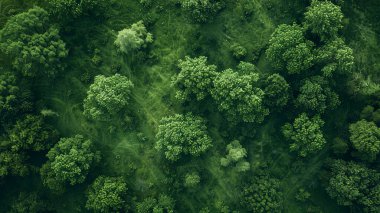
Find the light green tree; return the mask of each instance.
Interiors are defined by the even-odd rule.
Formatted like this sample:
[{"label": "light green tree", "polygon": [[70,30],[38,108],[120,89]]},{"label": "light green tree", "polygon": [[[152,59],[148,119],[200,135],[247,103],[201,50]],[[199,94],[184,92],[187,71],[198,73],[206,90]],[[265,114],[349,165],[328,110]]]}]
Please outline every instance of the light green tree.
[{"label": "light green tree", "polygon": [[245,148],[243,148],[239,141],[235,140],[228,144],[226,149],[227,153],[226,157],[221,158],[220,162],[222,166],[226,167],[234,163],[236,167],[239,172],[243,172],[249,170],[250,166],[249,161],[248,163],[245,159],[247,156],[247,152]]},{"label": "light green tree", "polygon": [[361,153],[364,158],[370,160],[370,161],[374,160],[379,153],[380,151],[380,128],[373,122],[369,122],[365,120],[360,120],[355,123],[351,124],[350,123],[349,129],[350,135],[350,139],[355,149],[356,149]]},{"label": "light green tree", "polygon": [[119,32],[117,37],[114,43],[120,52],[127,54],[144,47],[148,44],[152,42],[153,42],[153,38],[152,34],[148,33],[142,21],[138,21],[140,22],[135,23],[129,28],[124,29],[120,31]]},{"label": "light green tree", "polygon": [[295,24],[291,25],[282,24],[277,27],[271,37],[269,41],[269,46],[267,50],[266,49],[266,54],[273,67],[277,69],[286,69],[289,74],[297,74],[302,72],[310,68],[314,63],[314,57],[312,51],[314,45],[312,42],[305,39],[303,29],[299,26]]},{"label": "light green tree", "polygon": [[25,12],[18,14],[10,18],[0,32],[0,50],[9,57],[14,68],[19,71],[25,76],[35,76],[38,74],[44,74],[49,76],[53,76],[64,68],[62,60],[67,56],[68,52],[66,49],[65,44],[60,38],[58,29],[49,23],[49,17],[47,12],[43,9],[39,7],[35,7]]},{"label": "light green tree", "polygon": [[88,198],[86,204],[86,208],[95,212],[118,212],[122,211],[122,210],[125,205],[125,198],[127,191],[127,186],[124,180],[120,177],[111,177],[99,176],[89,188],[88,193]]},{"label": "light green tree", "polygon": [[67,138],[61,138],[60,140],[47,154],[48,161],[42,166],[41,171],[41,175],[44,185],[53,190],[59,192],[64,190],[64,187],[68,184],[73,185],[85,182],[86,177],[92,166],[100,160],[100,155],[93,150],[93,144],[91,140],[87,140],[81,135],[76,135],[75,137]]},{"label": "light green tree", "polygon": [[189,101],[194,98],[199,101],[205,99],[210,92],[213,85],[213,81],[216,75],[216,65],[207,65],[207,57],[202,56],[195,58],[191,58],[186,56],[184,60],[180,60],[179,63],[180,73],[174,77],[172,83],[178,90],[176,94],[176,98],[182,101]]},{"label": "light green tree", "polygon": [[301,157],[305,157],[311,154],[313,154],[319,151],[323,148],[326,143],[322,130],[323,125],[324,127],[324,122],[319,115],[314,116],[309,118],[306,113],[302,113],[294,120],[293,124],[287,123],[282,128],[283,135],[289,140],[293,142],[290,145],[290,151],[296,151]]},{"label": "light green tree", "polygon": [[200,175],[199,177],[198,173],[194,172],[192,173],[187,173],[184,179],[184,186],[189,188],[196,187],[200,182]]},{"label": "light green tree", "polygon": [[128,78],[119,74],[115,74],[115,75],[108,77],[101,75],[96,76],[94,82],[90,87],[87,93],[87,97],[84,101],[84,115],[90,118],[97,120],[109,120],[113,116],[120,112],[123,109],[130,103],[131,97],[132,89],[134,85]]},{"label": "light green tree", "polygon": [[161,194],[157,199],[153,197],[149,197],[138,203],[136,207],[137,213],[160,213],[164,212],[169,213],[174,213],[174,209],[175,203],[174,199],[164,194]]},{"label": "light green tree", "polygon": [[321,40],[327,40],[337,35],[339,30],[343,27],[343,15],[340,7],[336,5],[329,1],[324,1],[312,0],[311,5],[307,10],[305,14],[305,25],[314,33],[320,36]]},{"label": "light green tree", "polygon": [[234,122],[250,122],[261,123],[269,113],[269,111],[263,104],[264,93],[258,86],[259,75],[255,73],[252,74],[242,75],[229,69],[218,74],[214,81],[214,87],[211,92],[212,97],[218,105],[219,110],[227,115],[227,120]]},{"label": "light green tree", "polygon": [[204,122],[202,118],[194,116],[190,114],[183,115],[179,114],[175,114],[175,115],[162,118],[158,127],[158,131],[156,136],[157,140],[155,148],[165,153],[166,158],[172,161],[175,161],[181,158],[181,155],[187,155],[198,156],[208,150],[212,146],[212,142],[210,138],[207,133],[207,129]]}]

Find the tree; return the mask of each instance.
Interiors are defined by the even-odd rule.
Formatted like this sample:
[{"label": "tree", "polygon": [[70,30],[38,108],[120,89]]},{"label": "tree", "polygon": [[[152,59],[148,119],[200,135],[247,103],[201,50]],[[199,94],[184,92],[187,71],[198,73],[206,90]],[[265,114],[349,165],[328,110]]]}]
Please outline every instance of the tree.
[{"label": "tree", "polygon": [[342,21],[344,17],[341,10],[339,6],[335,5],[329,1],[323,1],[313,0],[307,10],[305,14],[305,24],[311,31],[313,33],[319,36],[323,40],[325,41],[333,37],[335,37],[340,29],[344,27]]},{"label": "tree", "polygon": [[161,194],[158,199],[151,197],[145,199],[141,202],[138,203],[136,207],[137,213],[152,213],[150,212],[157,213],[165,212],[168,213],[174,213],[174,211],[175,201],[170,197],[166,195],[162,194]]},{"label": "tree", "polygon": [[212,97],[218,105],[219,110],[227,114],[227,120],[234,122],[250,122],[261,123],[269,113],[268,109],[264,107],[263,103],[264,93],[261,89],[255,86],[259,78],[258,74],[240,75],[232,70],[228,69],[217,75],[214,81],[214,87],[211,92]]},{"label": "tree", "polygon": [[281,212],[282,206],[282,193],[280,190],[280,182],[276,179],[265,176],[261,177],[254,177],[252,182],[253,183],[243,189],[243,203],[250,211],[259,213],[264,212]]},{"label": "tree", "polygon": [[302,85],[299,90],[299,94],[295,102],[296,106],[308,111],[311,111],[319,113],[323,113],[327,110],[335,109],[340,103],[339,96],[334,92],[332,90],[329,86],[328,82],[320,76],[314,76],[314,77],[304,80]]},{"label": "tree", "polygon": [[266,78],[266,79],[264,83],[265,86],[263,90],[264,90],[265,95],[264,102],[270,107],[268,108],[278,109],[283,107],[287,104],[289,97],[290,90],[289,92],[290,87],[286,80],[280,75],[278,74],[273,74]]},{"label": "tree", "polygon": [[89,188],[88,193],[88,198],[86,204],[86,208],[95,212],[119,212],[123,209],[125,202],[125,198],[127,190],[127,186],[123,178],[119,177],[111,177],[99,176]]},{"label": "tree", "polygon": [[32,193],[28,192],[21,192],[18,197],[17,199],[12,205],[10,213],[30,213],[47,212],[46,204],[41,199],[38,195],[37,193],[33,192]]},{"label": "tree", "polygon": [[228,144],[226,150],[228,154],[220,160],[222,166],[226,167],[228,166],[232,164],[230,163],[236,164],[237,169],[239,172],[243,172],[249,170],[250,166],[249,161],[248,163],[245,159],[247,156],[247,152],[245,148],[243,148],[239,141],[235,140]]},{"label": "tree", "polygon": [[212,87],[213,81],[216,75],[216,65],[207,65],[207,57],[202,56],[195,58],[191,58],[186,55],[185,60],[180,60],[179,63],[180,73],[173,79],[172,84],[178,88],[178,90],[176,94],[176,98],[182,101],[189,101],[195,98],[199,101],[203,100],[209,93]]},{"label": "tree", "polygon": [[290,144],[290,151],[297,151],[301,157],[305,157],[309,155],[309,154],[313,154],[321,150],[326,143],[323,133],[321,129],[324,125],[324,121],[317,115],[312,117],[308,117],[306,113],[302,113],[294,120],[293,124],[288,123],[283,126],[282,130],[283,134],[287,139],[292,141],[293,143]]},{"label": "tree", "polygon": [[358,150],[362,155],[362,156],[371,161],[374,160],[379,153],[380,151],[380,128],[373,122],[369,122],[365,120],[360,120],[355,123],[351,124],[350,124],[349,128],[350,134],[350,139],[352,143],[354,148]]},{"label": "tree", "polygon": [[312,53],[312,49],[314,45],[312,42],[305,39],[303,30],[300,26],[296,25],[289,25],[283,24],[278,26],[272,35],[269,41],[269,46],[266,52],[266,54],[273,67],[277,69],[286,69],[289,74],[298,74],[310,68],[314,63],[314,57]]},{"label": "tree", "polygon": [[184,180],[184,186],[189,188],[196,187],[200,182],[200,178],[198,174],[199,173],[194,172],[192,173],[187,173]]},{"label": "tree", "polygon": [[46,0],[48,10],[51,16],[57,18],[61,21],[67,21],[71,19],[75,19],[81,16],[91,14],[97,16],[101,16],[106,12],[110,5],[111,1],[105,0]]},{"label": "tree", "polygon": [[58,191],[62,191],[63,187],[67,184],[73,185],[78,184],[84,182],[89,171],[94,164],[100,160],[99,154],[93,151],[93,144],[91,140],[87,140],[81,135],[77,135],[70,138],[61,138],[60,140],[47,154],[48,161],[45,163],[41,169],[41,176],[44,184],[51,189]]},{"label": "tree", "polygon": [[164,152],[167,159],[174,161],[180,159],[181,155],[185,154],[189,154],[193,156],[198,156],[208,150],[212,145],[211,138],[207,134],[207,129],[204,122],[202,118],[194,116],[190,114],[183,115],[175,114],[175,115],[162,118],[158,127],[158,131],[156,136],[157,140],[155,148],[159,150]]},{"label": "tree", "polygon": [[200,22],[205,22],[213,15],[219,10],[223,7],[219,0],[179,0],[180,3],[183,9],[187,11],[191,16],[193,18],[197,21]]},{"label": "tree", "polygon": [[0,177],[10,175],[22,176],[26,176],[29,172],[29,167],[24,162],[28,159],[27,158],[26,154],[21,152],[5,151],[1,151],[0,154]]},{"label": "tree", "polygon": [[49,24],[49,19],[48,14],[43,8],[35,7],[25,12],[18,14],[10,18],[0,32],[0,48],[10,60],[12,63],[14,68],[19,71],[25,76],[35,76],[42,71],[49,76],[53,76],[57,72],[64,68],[62,60],[67,56],[68,52],[65,47],[65,43],[60,38],[59,31],[56,27]]},{"label": "tree", "polygon": [[51,126],[46,124],[42,116],[31,115],[27,115],[24,119],[17,121],[13,128],[9,132],[9,137],[11,144],[11,149],[14,151],[24,150],[35,151],[41,151],[51,148],[52,143],[56,141],[58,134],[57,130],[53,129]]},{"label": "tree", "polygon": [[316,50],[316,62],[323,66],[322,71],[323,75],[328,77],[332,75],[332,74],[336,72],[341,73],[347,73],[353,70],[354,62],[353,50],[345,44],[345,42],[340,38],[336,38]]},{"label": "tree", "polygon": [[375,209],[380,207],[380,200],[376,200],[376,195],[374,195],[374,192],[378,192],[379,183],[380,179],[380,174],[375,171],[364,166],[353,162],[346,162],[342,160],[335,160],[331,165],[331,176],[328,183],[327,191],[330,196],[334,199],[336,199],[339,205],[348,206],[354,205],[354,204],[363,206],[369,209]]},{"label": "tree", "polygon": [[142,21],[139,21],[139,22],[132,24],[131,28],[127,28],[120,31],[119,32],[117,38],[114,43],[121,53],[128,54],[131,52],[135,50],[137,50],[143,47],[146,47],[147,44],[153,42],[153,38],[152,34],[148,33]]},{"label": "tree", "polygon": [[118,113],[130,103],[131,95],[132,91],[131,91],[134,86],[132,82],[126,77],[119,74],[115,74],[114,76],[108,77],[101,75],[96,76],[94,82],[90,87],[87,93],[87,97],[84,101],[84,115],[90,118],[97,120],[108,120],[114,115]]}]

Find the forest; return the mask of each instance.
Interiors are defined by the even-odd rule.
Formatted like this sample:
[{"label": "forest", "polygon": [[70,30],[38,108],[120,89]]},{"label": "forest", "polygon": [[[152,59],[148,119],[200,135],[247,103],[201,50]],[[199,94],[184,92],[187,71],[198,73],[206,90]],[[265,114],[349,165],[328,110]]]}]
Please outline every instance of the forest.
[{"label": "forest", "polygon": [[0,213],[73,213],[78,212],[195,213],[380,213],[380,0],[0,0]]}]

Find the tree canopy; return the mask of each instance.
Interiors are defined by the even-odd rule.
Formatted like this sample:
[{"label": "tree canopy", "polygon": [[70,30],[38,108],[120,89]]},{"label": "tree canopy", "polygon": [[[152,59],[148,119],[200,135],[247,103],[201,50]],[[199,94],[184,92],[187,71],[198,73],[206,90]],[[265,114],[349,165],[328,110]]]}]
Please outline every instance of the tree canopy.
[{"label": "tree canopy", "polygon": [[355,123],[351,124],[350,123],[349,129],[350,135],[350,139],[353,145],[353,147],[363,154],[363,157],[369,160],[374,160],[380,151],[380,128],[373,122],[369,122],[365,120],[360,120]]},{"label": "tree canopy", "polygon": [[133,51],[137,50],[143,47],[152,42],[153,42],[153,35],[150,33],[148,33],[142,21],[138,21],[140,22],[135,23],[129,28],[124,29],[118,32],[118,35],[114,43],[120,52],[124,53],[125,54],[129,54]]},{"label": "tree canopy", "polygon": [[129,104],[131,99],[131,91],[134,85],[128,78],[119,74],[115,74],[115,75],[108,77],[101,75],[96,76],[94,82],[90,87],[87,93],[87,97],[84,101],[84,114],[89,118],[97,120],[107,120],[113,115],[117,114]]},{"label": "tree canopy", "polygon": [[273,108],[278,109],[284,107],[288,102],[290,91],[290,87],[286,80],[280,75],[278,74],[272,74],[265,79],[265,83],[264,84],[265,86],[263,90],[264,90],[265,96],[264,101],[269,108]]},{"label": "tree canopy", "polygon": [[175,114],[175,115],[162,118],[158,127],[158,131],[156,135],[157,140],[156,145],[156,149],[164,152],[165,156],[168,160],[175,161],[179,159],[184,155],[198,156],[208,150],[212,146],[212,142],[210,138],[207,133],[207,128],[204,122],[200,117],[194,116],[190,114],[183,115],[179,114]]}]

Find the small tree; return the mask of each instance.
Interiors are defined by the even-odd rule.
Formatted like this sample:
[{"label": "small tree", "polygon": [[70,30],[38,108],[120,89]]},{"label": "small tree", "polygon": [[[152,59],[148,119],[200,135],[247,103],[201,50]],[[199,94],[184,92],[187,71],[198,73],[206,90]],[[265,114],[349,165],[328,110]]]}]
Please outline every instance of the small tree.
[{"label": "small tree", "polygon": [[210,17],[211,16],[221,9],[222,5],[221,6],[220,0],[179,0],[180,3],[183,9],[187,11],[191,16],[193,19],[194,17],[196,21],[201,22],[206,22]]},{"label": "small tree", "polygon": [[88,193],[88,198],[86,204],[86,208],[95,212],[120,212],[123,208],[125,203],[125,199],[127,188],[125,181],[120,177],[111,177],[99,176],[89,188]]},{"label": "small tree", "polygon": [[8,175],[25,176],[29,173],[29,169],[28,165],[24,164],[27,159],[27,158],[26,154],[21,152],[20,153],[11,151],[4,151],[0,152],[0,177],[6,176]]},{"label": "small tree", "polygon": [[254,74],[240,75],[229,68],[223,72],[218,74],[214,81],[214,87],[211,92],[212,97],[218,105],[219,110],[227,114],[227,120],[234,122],[250,122],[261,123],[269,113],[269,111],[263,104],[264,92],[255,85],[259,78],[258,74]]},{"label": "small tree", "polygon": [[162,194],[161,194],[158,199],[151,197],[145,199],[141,202],[138,203],[136,207],[137,213],[144,213],[161,212],[174,213],[174,211],[175,201],[170,197],[166,195]]},{"label": "small tree", "polygon": [[212,146],[212,142],[210,138],[207,134],[207,129],[202,118],[189,114],[183,115],[178,114],[162,118],[158,127],[158,131],[156,136],[157,140],[155,148],[164,152],[167,159],[174,161],[178,160],[183,154],[189,154],[193,156],[198,156],[203,153],[207,150]]},{"label": "small tree", "polygon": [[213,81],[216,75],[216,65],[207,65],[207,59],[204,55],[197,58],[191,58],[186,55],[185,60],[180,60],[179,63],[180,73],[173,79],[172,84],[178,88],[178,90],[176,94],[176,98],[182,101],[189,101],[193,98],[199,101],[204,99],[209,93],[212,87]]},{"label": "small tree", "polygon": [[265,84],[264,90],[265,96],[264,100],[267,105],[271,108],[278,109],[283,107],[287,104],[289,97],[290,90],[289,92],[290,87],[286,80],[280,75],[278,74],[273,74],[266,78],[264,85]]},{"label": "small tree", "polygon": [[135,50],[137,50],[143,47],[146,47],[147,44],[153,42],[153,38],[152,34],[148,33],[142,21],[139,21],[139,22],[132,24],[131,28],[127,28],[120,31],[119,32],[117,38],[114,43],[121,53],[128,54],[131,52]]},{"label": "small tree", "polygon": [[297,151],[301,157],[305,157],[309,155],[309,154],[313,154],[321,150],[326,143],[323,133],[321,129],[324,125],[324,121],[318,116],[308,117],[306,113],[301,113],[294,121],[292,125],[288,123],[283,126],[282,130],[283,134],[287,139],[292,141],[290,148],[291,151]]},{"label": "small tree", "polygon": [[63,69],[63,65],[62,60],[67,56],[68,52],[65,47],[65,43],[60,38],[58,29],[55,27],[50,25],[48,14],[43,8],[35,7],[25,12],[18,14],[10,18],[0,32],[0,48],[11,60],[14,68],[19,71],[25,76],[35,76],[43,70],[45,75],[52,76],[57,72]]},{"label": "small tree", "polygon": [[59,142],[48,152],[47,156],[48,160],[41,169],[41,174],[44,185],[45,185],[51,189],[58,191],[62,191],[64,186],[67,184],[73,185],[78,184],[84,182],[89,171],[94,164],[100,160],[99,155],[93,151],[93,146],[92,141],[86,139],[80,135],[76,135],[75,137],[67,138],[61,138]]},{"label": "small tree", "polygon": [[343,27],[342,21],[344,17],[341,10],[339,6],[335,5],[329,1],[323,1],[313,0],[307,10],[305,14],[305,25],[314,33],[320,36],[321,40],[327,40],[337,35],[338,31]]},{"label": "small tree", "polygon": [[335,109],[340,103],[338,95],[329,87],[328,82],[318,75],[313,77],[305,80],[300,88],[298,97],[295,102],[296,106],[297,106],[305,110],[311,111],[319,113],[323,113],[327,110]]},{"label": "small tree", "polygon": [[187,173],[184,180],[184,186],[189,188],[196,187],[200,182],[200,178],[198,174],[199,173],[194,172],[192,173]]},{"label": "small tree", "polygon": [[243,203],[250,211],[259,213],[270,212],[281,212],[282,206],[282,193],[280,190],[280,182],[276,179],[264,176],[262,177],[257,177],[253,178],[252,184],[248,186],[243,189]]},{"label": "small tree", "polygon": [[249,170],[250,166],[249,162],[248,162],[244,159],[247,157],[247,153],[246,149],[242,147],[239,141],[235,140],[228,144],[226,149],[227,153],[226,157],[221,158],[221,165],[226,167],[230,165],[232,164],[230,163],[236,164],[237,169],[239,172],[243,172]]},{"label": "small tree", "polygon": [[362,155],[362,156],[371,161],[374,160],[380,151],[380,130],[374,122],[369,122],[365,120],[361,120],[355,123],[354,123],[349,126],[350,135],[350,139],[355,149],[357,149]]},{"label": "small tree", "polygon": [[70,21],[72,20],[88,14],[99,16],[104,15],[110,6],[111,1],[107,0],[45,0],[47,4],[47,9],[52,17],[56,17],[61,21]]},{"label": "small tree", "polygon": [[286,69],[289,74],[297,74],[302,72],[310,68],[314,63],[314,57],[312,53],[312,48],[314,45],[312,42],[305,39],[303,30],[300,26],[296,25],[287,25],[283,24],[278,26],[272,35],[269,41],[269,46],[266,52],[268,58],[272,64],[276,69]]},{"label": "small tree", "polygon": [[87,97],[84,101],[84,114],[89,118],[97,120],[109,120],[110,118],[118,113],[129,104],[131,97],[131,91],[134,86],[132,82],[126,77],[119,74],[115,74],[114,76],[108,77],[101,75],[96,76],[94,82],[90,87],[87,93]]}]

